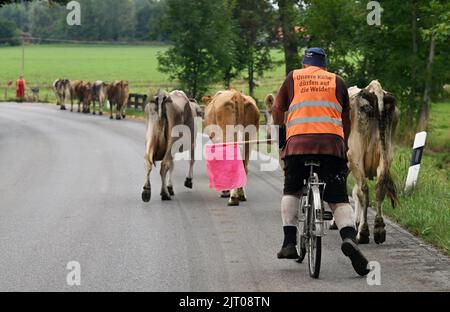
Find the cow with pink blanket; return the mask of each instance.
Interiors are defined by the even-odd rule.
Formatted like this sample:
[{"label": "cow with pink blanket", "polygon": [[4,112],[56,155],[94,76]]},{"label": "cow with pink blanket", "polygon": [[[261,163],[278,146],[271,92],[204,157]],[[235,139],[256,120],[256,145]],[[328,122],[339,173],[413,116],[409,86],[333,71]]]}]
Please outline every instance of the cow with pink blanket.
[{"label": "cow with pink blanket", "polygon": [[[222,185],[217,186],[213,175],[211,180],[213,188],[224,191],[221,197],[230,197],[229,206],[238,206],[240,202],[247,200],[243,186],[245,184],[242,176],[244,171],[248,173],[248,166],[250,158],[251,148],[250,141],[257,139],[259,127],[260,112],[254,99],[235,90],[220,91],[213,97],[205,97],[203,100],[206,107],[204,124],[205,128],[205,132],[216,145],[209,150],[211,154],[214,147],[216,156],[224,153],[229,155],[232,151],[231,159],[227,157],[226,162],[220,161],[215,163],[210,161],[208,165],[209,172],[213,171],[222,172],[223,175],[228,174],[233,181],[228,181],[220,180],[226,185]],[[242,161],[236,161],[239,153],[237,145],[232,142],[244,141]],[[231,186],[228,190],[224,189],[231,182]],[[228,145],[219,144],[225,142],[232,144]],[[227,166],[233,167],[225,172]],[[224,169],[219,167],[224,165]],[[231,193],[228,191],[232,189]]]}]

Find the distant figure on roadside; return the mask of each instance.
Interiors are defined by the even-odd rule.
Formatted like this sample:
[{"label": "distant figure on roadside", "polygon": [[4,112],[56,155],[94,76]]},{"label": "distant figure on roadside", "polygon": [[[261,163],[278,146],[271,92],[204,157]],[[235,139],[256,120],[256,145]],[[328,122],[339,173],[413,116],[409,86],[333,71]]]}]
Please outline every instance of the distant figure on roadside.
[{"label": "distant figure on roadside", "polygon": [[24,79],[22,74],[16,82],[16,96],[17,102],[23,102],[25,98],[26,81]]}]

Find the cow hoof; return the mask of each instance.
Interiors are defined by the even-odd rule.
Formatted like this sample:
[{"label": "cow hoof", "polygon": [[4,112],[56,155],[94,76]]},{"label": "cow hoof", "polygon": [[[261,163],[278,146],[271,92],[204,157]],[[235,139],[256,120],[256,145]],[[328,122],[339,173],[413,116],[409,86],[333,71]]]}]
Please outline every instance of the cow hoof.
[{"label": "cow hoof", "polygon": [[169,191],[170,196],[175,196],[174,190],[173,186],[169,186],[168,189],[168,193]]},{"label": "cow hoof", "polygon": [[229,206],[239,206],[240,204],[239,198],[231,197],[229,202],[228,205]]},{"label": "cow hoof", "polygon": [[360,230],[359,231],[357,237],[357,243],[360,244],[369,244],[370,240],[370,233],[369,228],[367,224],[364,224]]},{"label": "cow hoof", "polygon": [[385,242],[386,240],[386,234],[385,225],[384,221],[382,217],[377,216],[375,220],[374,233],[374,240],[376,244],[381,244]]},{"label": "cow hoof", "polygon": [[62,105],[60,109],[64,111],[67,109],[63,106]]},{"label": "cow hoof", "polygon": [[70,112],[73,112],[73,109],[71,109]]},{"label": "cow hoof", "polygon": [[243,188],[239,188],[241,189],[238,189],[238,195],[239,201],[244,202],[248,201],[247,200],[244,189]]},{"label": "cow hoof", "polygon": [[240,202],[246,202],[247,200],[246,196],[244,195],[240,195],[238,199],[239,199]]},{"label": "cow hoof", "polygon": [[221,198],[230,198],[231,194],[231,192],[229,191],[223,191],[221,195]]},{"label": "cow hoof", "polygon": [[110,116],[110,120],[113,120],[113,116]]},{"label": "cow hoof", "polygon": [[366,233],[360,233],[357,237],[357,243],[362,245],[367,244],[371,243],[370,242],[370,235]]},{"label": "cow hoof", "polygon": [[189,189],[192,189],[193,187],[193,179],[189,178],[186,178],[186,180],[184,186]]},{"label": "cow hoof", "polygon": [[376,228],[374,231],[374,240],[376,244],[383,244],[386,240],[386,230],[383,228]]},{"label": "cow hoof", "polygon": [[122,118],[120,116],[116,116],[116,120],[121,120]]},{"label": "cow hoof", "polygon": [[126,118],[126,115],[122,115],[122,117],[125,121]]},{"label": "cow hoof", "polygon": [[96,112],[91,113],[94,115],[96,115]]},{"label": "cow hoof", "polygon": [[103,116],[103,112],[100,112],[99,115],[102,116]]},{"label": "cow hoof", "polygon": [[151,190],[144,190],[142,194],[142,200],[147,203],[150,201],[151,197]]},{"label": "cow hoof", "polygon": [[170,197],[171,196],[165,193],[162,193],[161,196],[162,201],[169,201],[173,199]]}]

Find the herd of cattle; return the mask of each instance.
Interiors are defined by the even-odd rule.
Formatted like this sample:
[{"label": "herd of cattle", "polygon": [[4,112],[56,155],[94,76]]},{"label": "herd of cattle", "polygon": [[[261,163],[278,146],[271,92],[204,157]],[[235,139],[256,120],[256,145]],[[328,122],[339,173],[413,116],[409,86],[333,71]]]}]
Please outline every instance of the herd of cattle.
[{"label": "herd of cattle", "polygon": [[[160,92],[148,103],[145,109],[146,124],[145,175],[145,183],[142,194],[142,201],[150,202],[152,192],[150,181],[150,174],[157,161],[161,163],[161,172],[162,186],[160,195],[163,200],[170,200],[174,194],[172,179],[174,164],[173,148],[178,140],[171,136],[173,128],[183,125],[191,131],[190,144],[184,144],[185,149],[175,149],[179,153],[191,152],[189,170],[184,186],[192,189],[196,132],[195,117],[202,116],[205,133],[214,143],[235,142],[236,138],[225,136],[227,126],[233,126],[242,129],[253,125],[258,131],[260,123],[260,111],[254,99],[235,90],[227,90],[203,98],[204,112],[195,100],[189,99],[183,91]],[[367,212],[369,204],[369,195],[368,180],[377,179],[376,193],[377,211],[374,229],[374,240],[378,245],[386,240],[386,234],[382,211],[382,204],[386,196],[390,198],[393,205],[398,201],[396,188],[390,170],[393,159],[392,140],[400,114],[394,96],[384,90],[378,81],[373,81],[366,89],[349,88],[352,127],[348,153],[349,167],[356,183],[352,193],[355,201],[359,243],[368,243],[370,235],[367,218]],[[78,101],[78,112],[90,113],[90,103],[94,102],[93,114],[96,114],[95,102],[99,102],[99,110],[101,115],[106,101],[110,102],[110,118],[113,119],[113,105],[117,106],[116,119],[125,118],[128,98],[128,81],[115,81],[108,85],[100,81],[93,83],[82,81],[56,80],[53,86],[61,109],[65,110],[65,100],[70,98],[72,112],[74,100]],[[234,206],[247,199],[243,188],[222,193],[222,197],[229,197],[229,205]],[[271,114],[275,99],[273,95],[268,95],[265,101],[267,126],[266,131],[269,140],[273,121]],[[244,167],[247,172],[251,149],[250,141],[257,139],[246,132],[244,138],[245,142]],[[222,134],[208,132],[209,126],[216,126]]]},{"label": "herd of cattle", "polygon": [[58,79],[53,84],[53,88],[57,101],[57,105],[61,107],[61,110],[66,110],[66,99],[70,101],[72,113],[74,102],[78,102],[78,112],[89,113],[91,112],[91,104],[93,104],[93,114],[96,115],[96,104],[98,101],[99,110],[99,114],[103,116],[103,110],[108,100],[110,104],[110,118],[113,119],[113,107],[116,106],[116,119],[119,120],[126,117],[126,112],[129,94],[129,86],[127,81],[121,80],[114,81],[109,84],[107,84],[102,81],[97,81],[93,83],[80,80],[70,81],[66,79]]}]

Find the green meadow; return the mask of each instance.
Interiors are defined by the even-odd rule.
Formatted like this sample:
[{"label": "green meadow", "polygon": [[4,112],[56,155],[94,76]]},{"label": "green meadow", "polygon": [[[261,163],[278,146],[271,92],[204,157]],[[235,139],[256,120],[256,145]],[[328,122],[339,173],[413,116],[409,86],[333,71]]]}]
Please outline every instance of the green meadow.
[{"label": "green meadow", "polygon": [[[163,53],[169,48],[165,46],[84,45],[26,45],[25,50],[25,76],[29,87],[40,87],[40,100],[53,102],[54,98],[50,88],[54,80],[60,78],[67,78],[71,80],[86,80],[90,81],[101,80],[108,82],[114,80],[128,80],[130,84],[130,91],[134,93],[142,93],[146,94],[155,92],[159,89],[170,89],[177,88],[177,81],[169,81],[169,73],[162,73],[157,70],[158,64],[157,57],[159,53]],[[6,83],[11,80],[15,81],[21,73],[22,61],[22,47],[0,47],[0,88],[4,90]],[[257,82],[259,86],[256,90],[256,95],[259,101],[262,101],[267,93],[276,91],[283,82],[284,74],[284,65],[279,65],[274,67],[272,71],[267,72],[264,77],[257,77]],[[234,87],[246,93],[249,89],[242,77],[233,83]],[[279,61],[283,59],[283,52],[274,50],[273,55],[274,60]],[[220,90],[224,87],[218,84],[211,87],[211,94]],[[8,98],[14,98],[14,88],[8,90]],[[0,94],[0,99],[5,100],[4,94]]]}]

